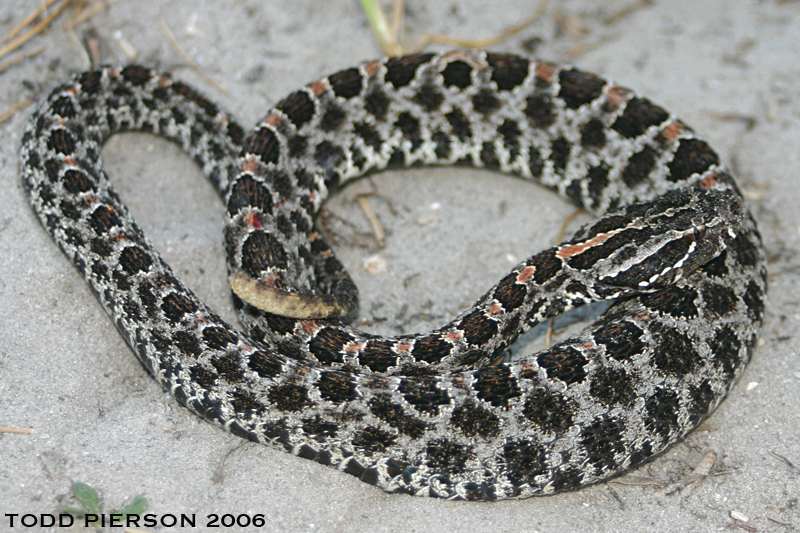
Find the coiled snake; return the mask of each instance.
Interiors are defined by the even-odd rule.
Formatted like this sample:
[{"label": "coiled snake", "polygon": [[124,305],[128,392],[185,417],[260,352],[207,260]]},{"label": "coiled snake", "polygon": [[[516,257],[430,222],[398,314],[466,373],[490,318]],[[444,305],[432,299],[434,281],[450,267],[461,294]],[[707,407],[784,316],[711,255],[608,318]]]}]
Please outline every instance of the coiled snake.
[{"label": "coiled snake", "polygon": [[[175,397],[198,415],[236,434],[342,470],[389,491],[458,499],[497,499],[554,493],[601,481],[657,455],[697,426],[724,398],[750,359],[763,314],[766,285],[765,255],[757,229],[730,174],[713,150],[673,115],[633,92],[578,69],[506,54],[456,51],[371,61],[311,83],[282,100],[248,136],[225,112],[184,84],[139,66],[92,70],[55,89],[34,114],[24,134],[20,156],[23,182],[38,218],[77,267],[141,362]],[[338,320],[357,306],[356,288],[315,227],[314,218],[331,189],[370,171],[420,164],[463,164],[494,169],[539,182],[600,216],[568,241],[523,261],[465,312],[434,332],[385,338],[353,330]],[[148,241],[110,185],[101,163],[100,148],[109,135],[126,130],[150,131],[179,143],[203,168],[227,203],[225,240],[235,304],[245,330],[240,331],[225,323],[180,281]],[[532,325],[576,306],[608,298],[618,301],[579,335],[509,364],[489,364]]]}]

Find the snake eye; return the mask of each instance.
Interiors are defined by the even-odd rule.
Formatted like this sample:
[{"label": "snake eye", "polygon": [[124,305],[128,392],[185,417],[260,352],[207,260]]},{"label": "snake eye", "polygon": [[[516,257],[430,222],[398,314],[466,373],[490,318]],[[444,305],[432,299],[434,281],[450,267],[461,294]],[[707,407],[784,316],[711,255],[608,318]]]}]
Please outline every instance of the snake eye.
[{"label": "snake eye", "polygon": [[706,227],[707,226],[703,225],[698,227],[693,227],[692,232],[694,237],[698,240],[702,239],[705,236],[706,232]]}]

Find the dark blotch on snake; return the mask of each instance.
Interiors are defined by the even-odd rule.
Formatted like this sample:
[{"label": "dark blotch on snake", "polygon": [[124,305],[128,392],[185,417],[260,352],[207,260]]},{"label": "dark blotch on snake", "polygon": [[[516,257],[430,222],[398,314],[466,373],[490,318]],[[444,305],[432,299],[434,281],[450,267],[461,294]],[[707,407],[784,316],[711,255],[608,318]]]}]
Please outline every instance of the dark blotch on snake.
[{"label": "dark blotch on snake", "polygon": [[618,117],[612,126],[613,129],[627,138],[633,138],[642,135],[649,127],[659,125],[669,118],[669,114],[663,109],[644,98],[635,97],[627,102],[625,109],[622,115]]},{"label": "dark blotch on snake", "polygon": [[362,77],[358,68],[351,68],[335,73],[328,78],[330,84],[336,96],[348,99],[357,96],[360,92],[362,88]]},{"label": "dark blotch on snake", "polygon": [[464,89],[472,84],[471,74],[472,72],[472,66],[461,60],[449,62],[442,72],[445,87],[457,87],[460,89]]},{"label": "dark blotch on snake", "polygon": [[583,354],[571,347],[554,346],[548,351],[540,355],[537,360],[538,364],[545,370],[550,378],[560,380],[568,386],[583,381],[587,375],[584,367],[588,362]]},{"label": "dark blotch on snake", "polygon": [[292,93],[274,107],[284,112],[289,120],[294,124],[295,128],[299,130],[313,118],[316,111],[316,107],[314,102],[305,90],[299,90]]},{"label": "dark blotch on snake", "polygon": [[672,161],[668,165],[670,172],[668,179],[673,182],[678,182],[686,179],[694,174],[703,172],[711,166],[719,163],[718,155],[704,142],[698,139],[681,139],[679,146],[673,157]]},{"label": "dark blotch on snake", "polygon": [[500,91],[509,91],[521,85],[525,80],[527,76],[530,62],[526,59],[515,55],[491,53],[487,55],[487,61],[493,69],[491,78],[496,84]]},{"label": "dark blotch on snake", "polygon": [[590,103],[599,97],[606,82],[601,78],[593,74],[584,72],[573,68],[573,69],[561,71],[559,78],[560,86],[559,97],[561,97],[569,108],[576,109],[581,106]]},{"label": "dark blotch on snake", "polygon": [[272,266],[284,269],[288,266],[288,257],[284,248],[280,241],[273,235],[263,231],[258,230],[250,233],[242,246],[242,269],[249,275],[254,278],[258,278],[261,272],[268,269]]},{"label": "dark blotch on snake", "polygon": [[401,88],[407,85],[412,81],[416,74],[417,68],[421,65],[428,62],[432,58],[434,54],[429,53],[412,55],[396,58],[391,58],[386,61],[386,72],[384,79],[392,84],[397,89]]}]

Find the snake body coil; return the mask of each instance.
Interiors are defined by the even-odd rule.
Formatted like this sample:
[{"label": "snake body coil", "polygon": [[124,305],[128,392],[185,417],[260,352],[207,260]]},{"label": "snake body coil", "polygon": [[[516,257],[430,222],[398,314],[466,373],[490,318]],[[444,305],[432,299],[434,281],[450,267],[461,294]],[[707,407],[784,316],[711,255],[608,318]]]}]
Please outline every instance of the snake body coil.
[{"label": "snake body coil", "polygon": [[[730,174],[712,149],[671,114],[628,90],[578,69],[502,54],[459,51],[370,61],[305,86],[279,103],[248,137],[228,115],[184,84],[139,66],[88,71],[55,90],[30,119],[21,147],[22,179],[39,219],[83,275],[131,348],[162,385],[194,412],[236,434],[345,471],[389,491],[461,499],[497,499],[547,494],[595,483],[641,463],[682,438],[712,412],[734,384],[750,358],[763,315],[766,286],[765,255],[758,232]],[[434,332],[385,338],[356,331],[338,321],[358,303],[353,282],[314,227],[314,218],[330,190],[369,171],[418,164],[464,164],[494,169],[539,182],[600,216],[570,240],[520,263],[472,307]],[[142,233],[110,185],[99,158],[102,144],[111,134],[126,130],[148,131],[176,141],[197,160],[227,203],[225,238],[231,281],[244,332],[225,323],[178,279]],[[607,299],[618,299],[595,323],[573,338],[508,364],[489,365],[530,326],[580,304]]]}]

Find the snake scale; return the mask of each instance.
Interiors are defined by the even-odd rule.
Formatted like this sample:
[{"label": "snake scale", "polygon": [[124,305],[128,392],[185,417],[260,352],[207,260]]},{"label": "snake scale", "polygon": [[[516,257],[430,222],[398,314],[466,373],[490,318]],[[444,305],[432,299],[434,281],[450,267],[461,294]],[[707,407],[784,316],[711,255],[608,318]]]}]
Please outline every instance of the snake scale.
[{"label": "snake scale", "polygon": [[[183,83],[140,66],[94,69],[55,89],[34,114],[24,134],[20,155],[22,180],[38,218],[86,280],[140,361],[172,395],[198,415],[236,434],[339,469],[387,491],[464,500],[492,500],[549,494],[599,482],[650,459],[686,435],[715,409],[739,377],[752,354],[764,311],[766,287],[765,253],[756,226],[730,173],[712,149],[671,113],[635,93],[583,70],[508,54],[452,50],[365,62],[307,85],[278,103],[249,135],[220,108]],[[475,303],[444,327],[422,334],[381,337],[357,331],[340,321],[358,305],[356,287],[315,226],[315,216],[330,192],[355,177],[380,169],[434,164],[469,165],[510,173],[552,189],[598,216],[569,240],[523,261]],[[101,162],[101,146],[111,134],[128,130],[151,132],[179,143],[202,167],[226,202],[225,245],[242,331],[224,322],[176,277],[139,228],[109,183]],[[547,318],[588,302],[615,299],[606,312],[576,336],[513,362],[491,365],[525,330]]]}]

